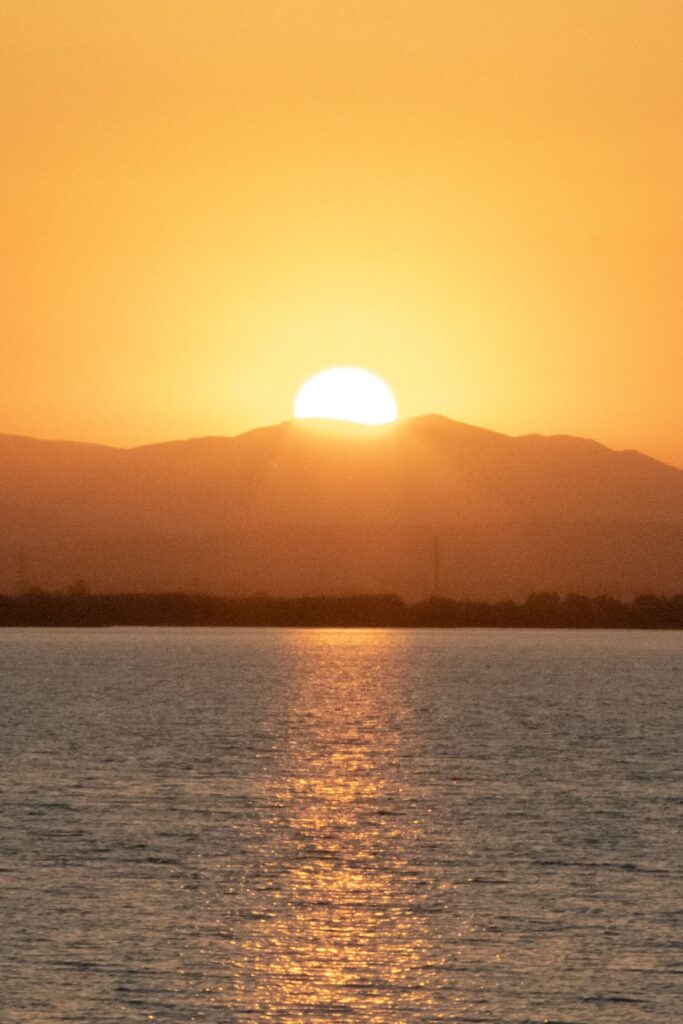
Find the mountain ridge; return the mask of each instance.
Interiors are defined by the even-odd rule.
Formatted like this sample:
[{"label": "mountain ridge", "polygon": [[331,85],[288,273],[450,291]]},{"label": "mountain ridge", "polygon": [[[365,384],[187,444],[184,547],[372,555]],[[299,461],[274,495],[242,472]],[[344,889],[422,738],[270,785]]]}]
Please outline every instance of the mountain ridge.
[{"label": "mountain ridge", "polygon": [[476,436],[503,439],[510,441],[570,442],[598,448],[619,455],[635,455],[682,473],[683,469],[634,448],[616,449],[595,439],[566,433],[543,434],[538,432],[515,435],[452,419],[441,414],[431,413],[401,419],[391,424],[379,425],[375,427],[337,421],[285,420],[275,424],[252,428],[233,435],[200,435],[128,446],[112,445],[99,442],[82,441],[66,438],[45,438],[0,431],[0,444],[6,441],[116,452],[136,452],[162,448],[168,446],[197,445],[204,443],[216,443],[233,442],[256,435],[288,428],[308,430],[311,424],[327,431],[331,434],[356,431],[367,436],[372,432],[388,433],[408,424],[445,424],[450,429]]},{"label": "mountain ridge", "polygon": [[439,536],[443,593],[467,593],[485,598],[524,593],[537,588],[607,590],[623,595],[645,589],[683,590],[683,471],[631,450],[616,451],[598,442],[566,435],[506,435],[432,414],[377,427],[288,420],[231,437],[209,436],[126,448],[0,435],[0,589],[16,587],[17,549],[31,550],[33,583],[63,585],[80,575],[102,588],[165,589],[192,586],[228,593],[260,589],[283,593],[393,590],[413,597],[436,587],[430,569],[434,536]]}]

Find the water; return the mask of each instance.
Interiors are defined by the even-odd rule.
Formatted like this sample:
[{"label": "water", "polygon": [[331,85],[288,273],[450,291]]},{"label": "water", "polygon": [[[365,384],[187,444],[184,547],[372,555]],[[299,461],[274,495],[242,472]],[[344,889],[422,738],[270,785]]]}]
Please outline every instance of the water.
[{"label": "water", "polygon": [[683,636],[679,633],[599,632],[129,629],[0,631],[0,749],[4,799],[0,824],[0,1000],[3,1024],[198,1022],[429,1024],[435,1022],[666,1024],[680,1021],[683,1001],[680,745]]}]

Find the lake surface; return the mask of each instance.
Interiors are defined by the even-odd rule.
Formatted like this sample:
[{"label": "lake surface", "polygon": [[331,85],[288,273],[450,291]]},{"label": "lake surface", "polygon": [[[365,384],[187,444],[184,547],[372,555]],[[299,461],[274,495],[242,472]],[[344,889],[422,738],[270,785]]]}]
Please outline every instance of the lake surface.
[{"label": "lake surface", "polygon": [[2,1024],[209,1022],[414,1024],[484,1022],[500,1024],[679,1024],[683,1010],[682,705],[683,633],[480,630],[288,630],[114,629],[110,630],[0,630],[0,770],[4,797],[0,820],[0,999]]}]

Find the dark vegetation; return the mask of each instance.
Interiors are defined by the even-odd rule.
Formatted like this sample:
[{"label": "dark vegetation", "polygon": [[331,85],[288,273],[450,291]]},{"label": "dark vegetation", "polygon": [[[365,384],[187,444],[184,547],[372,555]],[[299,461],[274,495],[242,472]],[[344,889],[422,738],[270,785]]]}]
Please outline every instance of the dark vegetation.
[{"label": "dark vegetation", "polygon": [[240,599],[188,593],[155,593],[90,594],[78,583],[65,592],[30,591],[16,596],[0,595],[0,626],[283,626],[312,627],[504,627],[683,629],[683,593],[672,597],[641,595],[626,603],[609,596],[589,597],[575,594],[535,593],[522,602],[487,603],[434,597],[411,605],[394,595],[317,596],[286,598],[257,595]]}]

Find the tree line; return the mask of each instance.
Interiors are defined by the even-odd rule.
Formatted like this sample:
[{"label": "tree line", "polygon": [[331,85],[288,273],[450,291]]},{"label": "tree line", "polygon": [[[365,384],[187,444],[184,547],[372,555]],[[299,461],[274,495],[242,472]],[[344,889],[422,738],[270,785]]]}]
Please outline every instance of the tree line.
[{"label": "tree line", "polygon": [[65,591],[50,592],[35,590],[19,595],[0,595],[0,626],[227,626],[316,627],[510,627],[683,629],[683,593],[674,596],[640,595],[627,603],[610,596],[589,597],[577,594],[533,593],[523,601],[482,602],[435,597],[409,604],[397,595],[310,596],[285,598],[258,594],[243,599],[190,593],[90,593],[80,584]]}]

